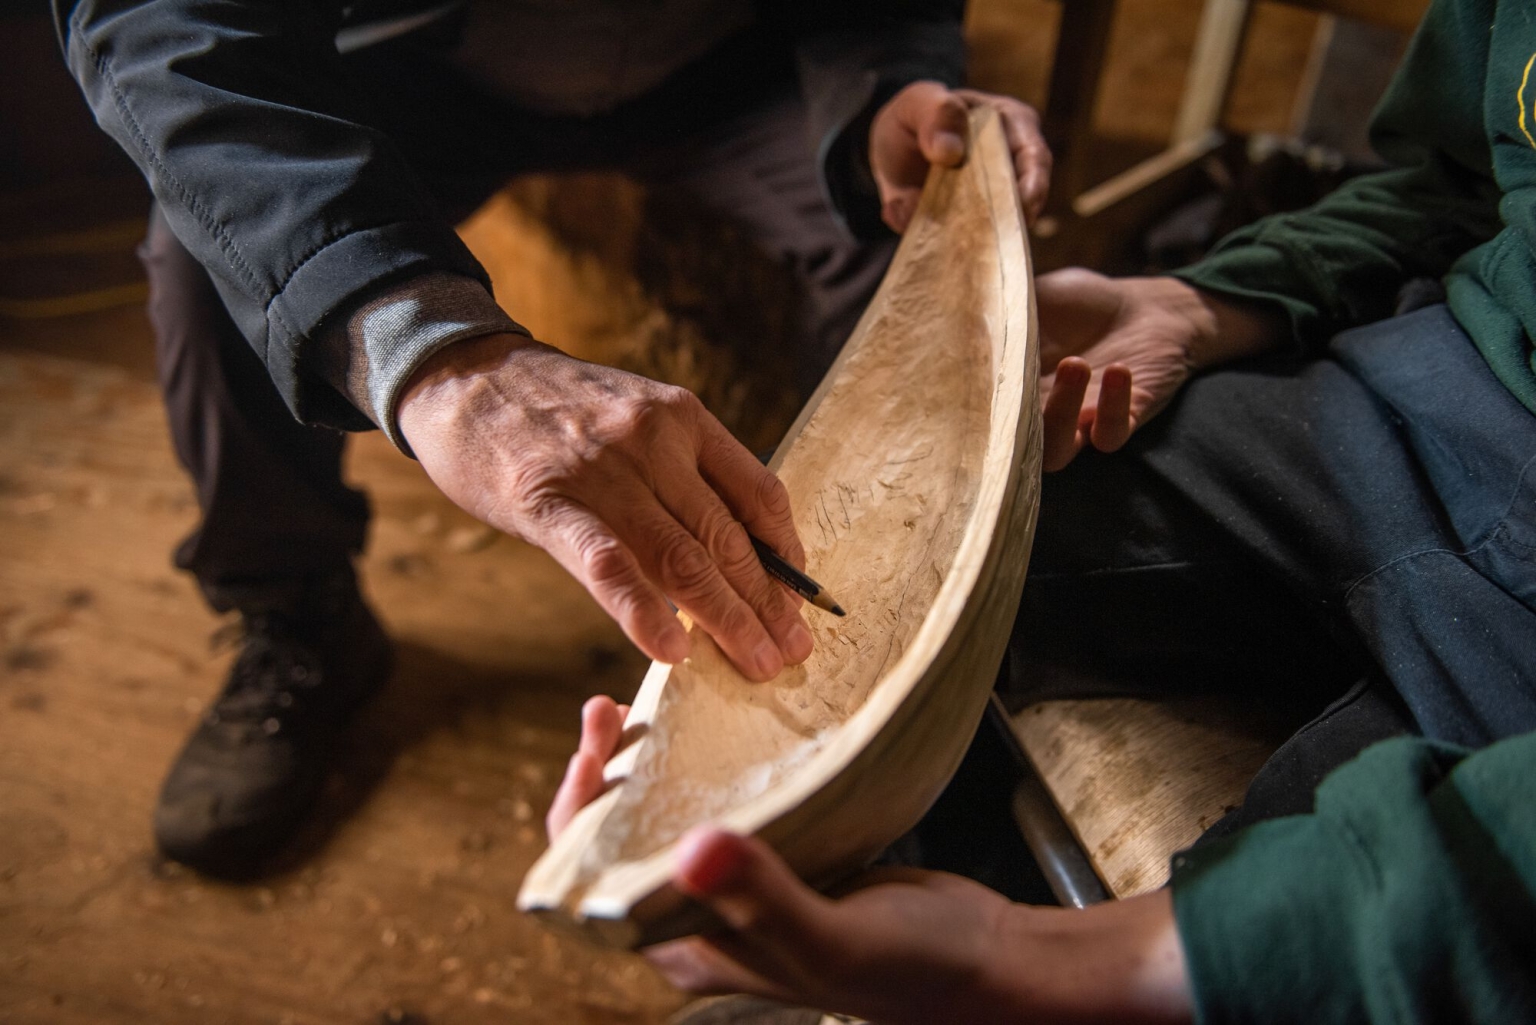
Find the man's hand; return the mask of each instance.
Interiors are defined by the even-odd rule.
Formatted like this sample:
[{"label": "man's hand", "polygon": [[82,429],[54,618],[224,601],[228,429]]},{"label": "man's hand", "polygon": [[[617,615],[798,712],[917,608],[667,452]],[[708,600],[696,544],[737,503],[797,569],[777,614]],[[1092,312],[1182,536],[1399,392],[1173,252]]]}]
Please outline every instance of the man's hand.
[{"label": "man's hand", "polygon": [[[651,947],[645,954],[672,984],[697,993],[746,992],[804,1006],[859,1015],[879,1025],[1077,1021],[1184,1022],[1192,1013],[1184,960],[1166,891],[1081,912],[1016,906],[991,890],[957,876],[916,870],[889,870],[869,875],[857,889],[837,899],[825,897],[805,886],[779,857],[761,842],[707,827],[694,830],[681,841],[673,880],[679,888],[709,906],[724,925],[720,932]],[[618,745],[626,710],[599,696],[584,705],[582,739],[546,820],[553,839],[568,825],[573,814],[602,791],[602,766]]]},{"label": "man's hand", "polygon": [[883,221],[896,232],[904,232],[914,212],[930,165],[957,166],[963,161],[966,149],[968,109],[989,105],[998,111],[1012,154],[1020,199],[1027,221],[1032,224],[1046,204],[1052,159],[1040,129],[1040,119],[1033,108],[1014,98],[965,89],[953,90],[936,81],[919,81],[904,87],[876,113],[870,127],[869,164],[880,195]]},{"label": "man's hand", "polygon": [[676,664],[689,654],[689,638],[667,603],[669,598],[712,636],[747,677],[763,681],[809,656],[813,640],[798,611],[799,599],[766,575],[749,541],[748,530],[798,566],[804,557],[783,485],[685,390],[575,359],[519,335],[495,335],[451,345],[427,360],[409,382],[398,410],[400,427],[429,476],[450,499],[485,523],[542,547],[571,572],[649,657]]},{"label": "man's hand", "polygon": [[1171,277],[1112,279],[1083,269],[1069,268],[1037,278],[1036,292],[1041,338],[1041,386],[1044,402],[1044,469],[1048,472],[1064,468],[1088,444],[1101,451],[1114,451],[1173,398],[1194,371],[1269,349],[1283,337],[1283,321],[1259,307],[1229,303]]}]

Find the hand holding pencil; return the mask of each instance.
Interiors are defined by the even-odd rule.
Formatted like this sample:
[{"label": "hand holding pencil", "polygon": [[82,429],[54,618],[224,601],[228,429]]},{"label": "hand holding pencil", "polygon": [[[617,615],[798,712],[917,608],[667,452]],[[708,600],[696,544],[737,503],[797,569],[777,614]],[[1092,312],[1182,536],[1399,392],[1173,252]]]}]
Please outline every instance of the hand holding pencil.
[{"label": "hand holding pencil", "polygon": [[748,535],[767,573],[815,606],[841,617],[846,615],[845,611],[826,589],[779,556],[771,547],[757,537]]}]

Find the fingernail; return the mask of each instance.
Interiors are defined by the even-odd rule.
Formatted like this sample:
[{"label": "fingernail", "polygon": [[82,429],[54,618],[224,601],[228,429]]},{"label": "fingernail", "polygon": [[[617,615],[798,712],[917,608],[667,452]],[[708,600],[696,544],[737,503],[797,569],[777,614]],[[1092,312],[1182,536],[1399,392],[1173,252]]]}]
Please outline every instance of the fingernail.
[{"label": "fingernail", "polygon": [[791,627],[785,637],[785,654],[790,662],[797,664],[802,662],[810,656],[814,646],[812,635],[803,622],[797,621]]},{"label": "fingernail", "polygon": [[765,678],[770,678],[778,673],[783,665],[782,657],[776,645],[770,640],[764,640],[753,650],[753,660],[761,675]]},{"label": "fingernail", "polygon": [[687,658],[691,650],[691,642],[686,631],[680,629],[673,631],[669,631],[663,640],[661,646],[663,653],[663,661],[673,664],[679,664]]}]

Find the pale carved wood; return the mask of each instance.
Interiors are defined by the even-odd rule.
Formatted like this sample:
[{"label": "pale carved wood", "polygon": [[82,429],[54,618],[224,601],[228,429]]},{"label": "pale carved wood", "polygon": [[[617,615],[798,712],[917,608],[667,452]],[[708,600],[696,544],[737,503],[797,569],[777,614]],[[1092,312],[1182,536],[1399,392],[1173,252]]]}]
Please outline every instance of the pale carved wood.
[{"label": "pale carved wood", "polygon": [[707,635],[695,631],[693,655],[681,665],[653,664],[632,707],[625,746],[606,767],[611,788],[583,811],[526,876],[518,907],[576,927],[601,942],[628,946],[692,932],[708,924],[701,911],[670,887],[674,842],[690,827],[707,821],[767,839],[806,880],[825,885],[855,870],[919,819],[959,763],[987,701],[1022,588],[1038,502],[1041,439],[1032,275],[1009,150],[995,113],[973,114],[970,157],[960,169],[934,171],[886,279],[835,366],[789,432],[771,464],[789,489],[807,554],[807,570],[849,609],[845,619],[806,609],[817,642],[811,659],[763,685],[737,675]]}]

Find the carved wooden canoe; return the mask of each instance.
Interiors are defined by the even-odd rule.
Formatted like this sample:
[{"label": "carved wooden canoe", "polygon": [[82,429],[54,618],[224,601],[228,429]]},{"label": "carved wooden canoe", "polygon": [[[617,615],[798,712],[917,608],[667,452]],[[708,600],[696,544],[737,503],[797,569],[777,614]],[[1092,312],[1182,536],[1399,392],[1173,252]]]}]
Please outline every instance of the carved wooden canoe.
[{"label": "carved wooden canoe", "polygon": [[933,171],[889,272],[841,356],[789,432],[771,464],[788,488],[807,555],[807,572],[838,598],[849,614],[840,619],[806,608],[817,646],[808,661],[763,684],[740,677],[706,634],[695,633],[692,655],[682,665],[653,664],[632,707],[623,747],[605,769],[611,788],[584,810],[528,873],[518,907],[573,925],[605,945],[634,946],[690,933],[709,925],[701,909],[669,885],[675,840],[704,821],[765,838],[807,881],[826,885],[851,872],[916,823],[957,767],[986,705],[1023,586],[1038,502],[1041,454],[1036,333],[1032,275],[1009,149],[995,113],[980,110],[972,115],[970,156],[960,169]]}]

